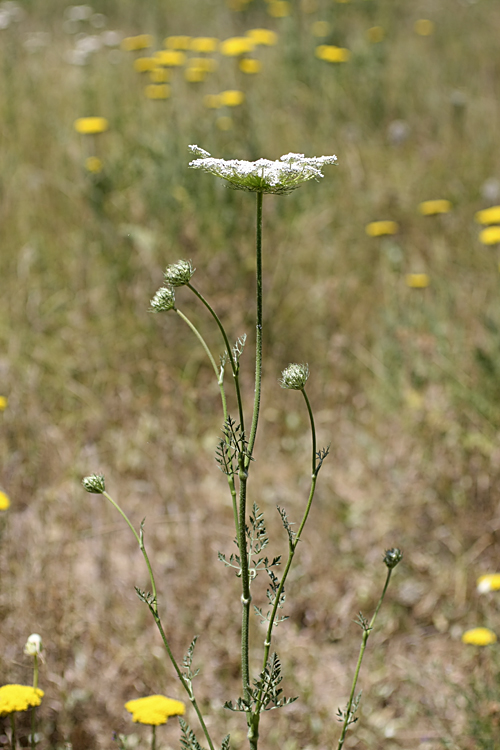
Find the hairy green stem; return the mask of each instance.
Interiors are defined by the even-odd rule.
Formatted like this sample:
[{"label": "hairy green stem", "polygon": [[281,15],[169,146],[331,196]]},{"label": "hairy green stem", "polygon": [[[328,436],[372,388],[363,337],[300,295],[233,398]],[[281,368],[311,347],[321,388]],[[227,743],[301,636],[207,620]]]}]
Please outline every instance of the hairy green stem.
[{"label": "hairy green stem", "polygon": [[[181,318],[189,327],[198,339],[206,353],[213,367],[220,390],[224,421],[226,423],[228,419],[228,413],[226,396],[223,381],[223,375],[222,368],[219,369],[210,350],[203,337],[194,324],[177,308],[173,308]],[[232,499],[233,513],[236,531],[238,535],[238,514],[236,490],[233,477],[228,474],[228,482]],[[229,439],[225,438],[228,445],[229,445]],[[189,285],[193,290],[197,294],[195,289]]]},{"label": "hairy green stem", "polygon": [[[309,514],[314,496],[317,481],[318,471],[316,463],[316,435],[314,419],[310,403],[304,389],[301,389],[306,403],[310,419],[312,442],[312,473],[310,490],[305,510],[298,530],[294,539],[289,541],[289,552],[287,562],[276,593],[274,602],[269,619],[264,646],[264,654],[262,668],[262,673],[268,664],[269,655],[272,639],[272,634],[275,623],[279,603],[283,593],[288,574],[292,565],[293,559]],[[258,726],[263,691],[261,690],[259,694],[255,711],[255,720]]]},{"label": "hairy green stem", "polygon": [[361,666],[369,635],[374,626],[376,618],[380,609],[388,587],[392,572],[392,568],[389,568],[387,574],[383,590],[371,620],[368,626],[363,631],[362,641],[349,699],[345,711],[345,715],[342,727],[341,735],[338,742],[337,750],[342,750],[344,743],[348,727],[351,722],[352,717],[351,713],[355,695],[356,686]]},{"label": "hairy green stem", "polygon": [[261,391],[262,371],[262,324],[263,320],[262,309],[262,216],[263,194],[259,192],[257,195],[256,236],[256,308],[257,312],[256,329],[256,349],[255,372],[255,389],[254,404],[251,428],[248,446],[248,455],[245,459],[246,467],[249,465],[255,442],[259,416]]}]

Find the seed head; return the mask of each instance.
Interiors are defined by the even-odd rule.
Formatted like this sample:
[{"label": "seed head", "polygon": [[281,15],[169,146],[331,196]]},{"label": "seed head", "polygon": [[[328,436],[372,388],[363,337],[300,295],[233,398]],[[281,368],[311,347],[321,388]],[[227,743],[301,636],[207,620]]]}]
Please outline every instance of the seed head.
[{"label": "seed head", "polygon": [[307,364],[291,364],[284,370],[283,370],[280,382],[281,387],[288,389],[303,390],[309,376],[309,368]]},{"label": "seed head", "polygon": [[175,263],[168,266],[167,267],[164,274],[165,283],[172,287],[178,287],[188,284],[195,271],[190,261],[186,260],[180,260]]},{"label": "seed head", "polygon": [[94,474],[84,478],[82,481],[82,485],[87,492],[94,494],[102,494],[105,490],[105,480],[103,475],[98,474]]},{"label": "seed head", "polygon": [[161,287],[156,293],[150,303],[153,312],[167,311],[174,308],[175,304],[175,296],[173,286]]}]

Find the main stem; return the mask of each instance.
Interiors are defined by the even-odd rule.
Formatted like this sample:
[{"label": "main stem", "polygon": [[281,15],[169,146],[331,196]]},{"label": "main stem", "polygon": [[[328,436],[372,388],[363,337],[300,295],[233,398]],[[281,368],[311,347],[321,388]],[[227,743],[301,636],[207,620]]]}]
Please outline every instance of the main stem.
[{"label": "main stem", "polygon": [[[257,195],[256,212],[256,344],[255,367],[255,390],[253,411],[250,434],[246,454],[240,454],[239,465],[239,477],[240,483],[238,545],[240,554],[242,589],[241,599],[242,603],[241,661],[242,671],[243,695],[246,701],[250,701],[251,694],[249,660],[249,621],[251,600],[250,587],[249,564],[246,534],[246,508],[248,473],[256,438],[260,407],[262,376],[262,323],[263,319],[262,308],[262,215],[263,195],[260,191]],[[251,750],[256,750],[258,743],[258,724],[254,720],[251,708],[247,713],[248,735]]]}]

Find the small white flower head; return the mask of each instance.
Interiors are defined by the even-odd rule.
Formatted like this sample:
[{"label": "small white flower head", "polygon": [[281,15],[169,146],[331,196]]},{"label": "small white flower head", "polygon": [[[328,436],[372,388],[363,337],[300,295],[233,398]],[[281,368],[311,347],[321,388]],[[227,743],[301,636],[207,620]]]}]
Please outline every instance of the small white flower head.
[{"label": "small white flower head", "polygon": [[93,494],[102,494],[105,490],[105,480],[103,475],[98,474],[94,474],[83,478],[82,483],[83,486],[86,491]]},{"label": "small white flower head", "polygon": [[384,559],[383,560],[386,566],[390,569],[395,568],[403,558],[403,552],[398,548],[392,548],[385,551]]},{"label": "small white flower head", "polygon": [[23,650],[25,655],[32,656],[36,656],[40,655],[43,649],[42,639],[39,634],[34,633],[29,636]]},{"label": "small white flower head", "polygon": [[281,387],[286,389],[303,390],[309,376],[309,368],[307,364],[291,364],[284,370],[283,370],[280,382]]},{"label": "small white flower head", "polygon": [[175,263],[168,266],[167,267],[164,274],[165,283],[170,286],[179,287],[188,284],[195,271],[190,261],[186,260],[180,260]]},{"label": "small white flower head", "polygon": [[167,311],[173,309],[175,305],[175,294],[172,286],[160,288],[156,293],[150,303],[153,312],[158,312]]},{"label": "small white flower head", "polygon": [[196,169],[202,169],[227,181],[231,188],[252,192],[279,194],[287,194],[309,180],[314,179],[318,180],[323,177],[322,168],[326,165],[337,165],[337,159],[336,155],[306,158],[303,154],[292,153],[282,156],[276,161],[265,159],[260,159],[254,162],[233,159],[233,160],[215,159],[206,151],[195,145],[190,145],[190,149],[198,158],[190,162],[189,166]]}]

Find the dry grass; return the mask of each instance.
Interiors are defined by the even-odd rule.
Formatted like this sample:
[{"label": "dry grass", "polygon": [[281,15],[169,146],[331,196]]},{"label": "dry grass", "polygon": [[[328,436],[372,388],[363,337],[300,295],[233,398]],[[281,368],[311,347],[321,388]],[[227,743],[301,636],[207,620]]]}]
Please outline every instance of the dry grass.
[{"label": "dry grass", "polygon": [[[475,577],[498,568],[500,453],[498,276],[494,251],[478,244],[474,212],[496,201],[484,197],[484,181],[499,177],[499,6],[446,0],[321,2],[297,3],[291,18],[271,19],[259,0],[237,14],[220,2],[102,2],[108,26],[126,34],[153,32],[158,46],[166,34],[212,34],[221,38],[263,25],[278,31],[278,46],[259,50],[265,73],[246,79],[228,59],[209,80],[193,88],[176,72],[170,101],[146,101],[129,53],[97,52],[83,68],[64,62],[73,40],[63,29],[63,8],[55,2],[31,0],[23,20],[1,31],[2,245],[0,256],[0,392],[9,398],[0,433],[1,483],[13,504],[0,521],[0,680],[29,682],[30,666],[21,649],[31,631],[42,634],[47,650],[40,683],[46,694],[39,714],[47,748],[111,747],[111,731],[134,732],[122,703],[152,691],[182,698],[150,618],[132,588],[148,585],[138,549],[111,507],[80,489],[81,476],[102,469],[110,489],[137,524],[146,515],[146,534],[159,583],[162,609],[176,655],[182,655],[193,635],[200,632],[198,693],[218,737],[231,730],[234,748],[245,744],[241,719],[219,708],[238,691],[239,582],[217,562],[217,551],[232,552],[231,515],[224,478],[213,464],[213,450],[219,430],[218,393],[201,353],[175,317],[149,315],[146,309],[166,263],[185,256],[194,260],[197,285],[213,301],[233,337],[252,330],[252,196],[229,192],[212,177],[187,171],[189,142],[225,157],[274,158],[289,151],[338,154],[340,167],[290,196],[265,200],[266,365],[262,431],[251,492],[267,513],[275,553],[286,545],[274,506],[282,502],[296,520],[307,490],[308,454],[307,422],[298,395],[280,391],[276,378],[289,361],[308,361],[321,444],[331,443],[331,456],[320,476],[318,497],[288,590],[288,621],[278,629],[278,649],[285,667],[285,692],[302,696],[293,706],[267,716],[262,729],[265,747],[324,749],[339,735],[335,712],[345,701],[361,635],[352,621],[360,610],[372,612],[383,580],[382,550],[397,543],[405,553],[363,665],[361,720],[348,739],[348,748],[437,750],[446,736],[452,748],[490,747],[471,737],[463,686],[488,667],[459,644],[461,630],[476,624],[497,625],[498,608],[474,594]],[[71,129],[74,118],[89,114],[107,116],[112,127],[98,142],[105,172],[93,182],[81,167],[89,145]],[[203,94],[242,86],[248,101],[233,113],[233,130],[221,131],[202,103]],[[315,59],[310,24],[318,19],[332,22],[331,42],[352,49],[350,63],[336,68]],[[399,235],[375,241],[364,234],[365,223],[386,217],[400,222]],[[425,220],[415,209],[421,200],[441,197],[453,200],[453,213]],[[218,350],[206,316],[186,293],[178,296]],[[51,43],[30,54],[23,45],[28,32],[49,31]],[[432,285],[423,291],[405,287],[405,273],[428,272]],[[435,21],[435,34],[421,38],[412,29],[418,17]],[[385,41],[371,46],[364,34],[374,24],[386,28]],[[173,721],[159,736],[168,748],[178,745],[178,729]],[[403,121],[407,139],[394,143],[394,121]],[[251,364],[247,355],[243,383],[251,397]],[[481,731],[498,717],[488,702]]]}]

